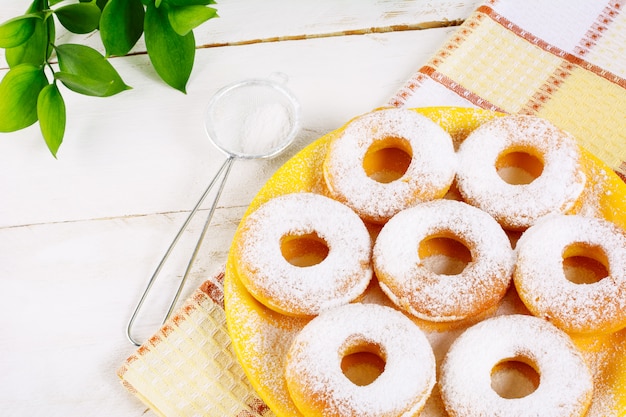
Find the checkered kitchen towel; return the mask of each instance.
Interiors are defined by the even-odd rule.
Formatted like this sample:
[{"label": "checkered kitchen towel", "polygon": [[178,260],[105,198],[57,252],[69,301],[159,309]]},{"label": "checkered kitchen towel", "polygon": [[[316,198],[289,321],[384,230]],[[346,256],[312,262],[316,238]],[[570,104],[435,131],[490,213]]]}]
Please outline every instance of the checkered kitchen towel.
[{"label": "checkered kitchen towel", "polygon": [[270,417],[274,415],[256,395],[247,381],[243,370],[235,358],[227,331],[224,311],[223,272],[202,284],[174,315],[163,325],[161,329],[128,358],[118,372],[124,386],[141,400],[159,416],[176,417],[180,416],[213,417]]},{"label": "checkered kitchen towel", "polygon": [[577,137],[582,145],[616,171],[622,179],[626,179],[626,10],[626,1],[572,0],[491,0],[481,5],[448,41],[398,92],[388,103],[395,106],[418,107],[437,105],[453,105],[465,107],[479,107],[502,112],[536,115],[547,119]]},{"label": "checkered kitchen towel", "polygon": [[[407,107],[446,106],[479,107],[511,113],[534,114],[548,119],[577,136],[582,145],[594,153],[621,176],[626,179],[626,23],[626,1],[584,0],[489,0],[482,5],[462,24],[454,35],[398,92],[388,104]],[[205,282],[185,303],[163,328],[127,359],[118,372],[124,386],[160,416],[269,417],[274,415],[258,398],[248,384],[231,348],[225,322],[221,283],[219,279]]]}]

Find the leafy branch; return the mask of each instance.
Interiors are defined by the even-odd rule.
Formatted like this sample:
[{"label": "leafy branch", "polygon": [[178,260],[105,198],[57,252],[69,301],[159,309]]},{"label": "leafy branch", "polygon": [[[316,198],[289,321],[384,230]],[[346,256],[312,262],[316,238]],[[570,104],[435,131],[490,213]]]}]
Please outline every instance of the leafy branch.
[{"label": "leafy branch", "polygon": [[[112,96],[130,88],[107,59],[112,56],[127,55],[143,34],[150,62],[161,79],[172,87],[184,93],[192,70],[195,57],[195,41],[193,30],[206,21],[217,16],[216,10],[208,5],[215,4],[215,0],[81,0],[72,2],[61,0],[34,0],[25,13],[0,24],[0,48],[4,48],[9,70],[0,82],[0,132],[12,132],[28,127],[38,121],[42,135],[51,153],[55,157],[64,137],[66,122],[66,109],[58,81],[71,91],[88,96],[103,97]],[[106,52],[106,57],[91,47],[74,43],[56,44],[57,22],[72,33],[85,34],[98,30]]]}]

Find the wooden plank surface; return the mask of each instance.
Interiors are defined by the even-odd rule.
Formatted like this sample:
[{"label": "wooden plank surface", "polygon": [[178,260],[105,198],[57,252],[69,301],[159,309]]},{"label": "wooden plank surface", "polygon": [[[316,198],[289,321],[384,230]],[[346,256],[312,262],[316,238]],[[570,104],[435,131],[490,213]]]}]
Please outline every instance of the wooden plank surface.
[{"label": "wooden plank surface", "polygon": [[[476,6],[474,1],[376,1],[366,4],[355,1],[281,2],[277,0],[258,2],[239,0],[217,4],[221,17],[206,24],[198,36],[200,47],[186,96],[160,83],[139,44],[132,55],[111,60],[133,90],[106,99],[88,98],[63,90],[68,110],[68,124],[64,142],[56,160],[49,155],[36,125],[22,131],[0,135],[0,293],[4,295],[0,319],[0,366],[1,372],[0,409],[8,416],[140,416],[146,408],[119,385],[114,371],[134,349],[125,338],[124,330],[129,314],[153,270],[186,215],[224,158],[206,139],[202,117],[210,96],[220,87],[234,81],[282,72],[289,76],[289,86],[303,106],[302,128],[293,147],[274,161],[236,162],[222,199],[183,296],[187,295],[223,264],[231,237],[248,202],[270,174],[297,150],[356,115],[383,104],[410,75],[454,32],[454,27],[389,31],[392,26],[463,19]],[[169,298],[174,280],[180,275],[200,226],[195,221],[165,273],[165,278],[153,306],[160,309]],[[20,0],[4,0],[0,13],[0,22],[21,12],[27,2]],[[161,317],[154,310],[138,326],[143,336],[151,333]],[[374,33],[359,35],[340,35],[355,30]],[[6,66],[0,66],[0,78],[7,74]]]},{"label": "wooden plank surface", "polygon": [[[270,43],[200,50],[186,96],[157,81],[144,55],[115,59],[120,72],[133,88],[116,96],[102,99],[81,96],[62,89],[67,99],[68,120],[65,138],[56,160],[49,155],[36,124],[22,131],[0,136],[0,165],[9,174],[0,179],[0,190],[6,201],[0,208],[0,226],[20,225],[182,210],[191,208],[224,156],[210,144],[204,131],[203,116],[209,98],[220,86],[246,78],[266,77],[277,71],[289,75],[288,86],[301,102],[303,131],[298,139],[300,145],[340,125],[351,117],[384,103],[429,53],[423,46],[440,44],[453,29],[439,29]],[[235,188],[245,187],[245,181],[258,177],[254,170],[236,168],[234,173],[250,172],[249,176],[234,179],[229,186]],[[245,204],[249,193],[226,193],[224,204]],[[250,167],[260,169],[267,164],[246,163]],[[39,205],[43,201],[47,202],[45,210]]]},{"label": "wooden plank surface", "polygon": [[[260,2],[252,2],[248,0],[223,0],[214,5],[220,17],[211,20],[194,31],[197,45],[204,47],[215,45],[236,44],[287,38],[329,36],[335,36],[347,32],[359,32],[416,29],[457,24],[468,16],[475,7],[475,1],[451,0],[378,0],[368,1],[366,5],[357,1],[345,1],[321,0],[313,2],[302,0],[289,1],[271,0]],[[23,13],[31,0],[4,0],[0,12],[0,23]],[[58,43],[73,42],[78,40],[104,52],[98,32],[84,36],[77,36],[60,30],[58,38]],[[145,53],[145,43],[141,39],[130,53]],[[4,51],[0,50],[0,68],[5,68]],[[63,3],[52,8],[60,7]]]}]

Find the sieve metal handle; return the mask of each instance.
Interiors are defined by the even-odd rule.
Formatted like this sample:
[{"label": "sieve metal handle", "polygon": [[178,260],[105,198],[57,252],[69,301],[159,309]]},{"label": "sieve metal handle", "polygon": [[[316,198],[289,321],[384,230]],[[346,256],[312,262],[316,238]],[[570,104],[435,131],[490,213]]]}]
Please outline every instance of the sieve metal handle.
[{"label": "sieve metal handle", "polygon": [[207,196],[213,188],[217,181],[222,177],[218,190],[214,198],[201,233],[197,241],[194,251],[191,256],[184,274],[180,281],[175,294],[163,319],[162,324],[170,317],[181,294],[185,283],[189,274],[214,213],[219,199],[223,190],[228,176],[235,158],[234,156],[228,156],[215,175],[193,208],[171,243],[147,284],[131,316],[126,329],[126,336],[131,343],[137,346],[142,345],[132,335],[135,322],[156,280],[172,251],[196,214]]}]

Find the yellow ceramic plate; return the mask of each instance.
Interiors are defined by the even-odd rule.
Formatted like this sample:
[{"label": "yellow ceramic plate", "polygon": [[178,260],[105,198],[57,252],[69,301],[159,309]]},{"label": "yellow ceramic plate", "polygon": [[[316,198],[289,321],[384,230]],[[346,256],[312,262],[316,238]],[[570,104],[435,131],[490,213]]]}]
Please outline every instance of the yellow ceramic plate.
[{"label": "yellow ceramic plate", "polygon": [[[235,352],[251,383],[261,397],[277,416],[301,416],[289,396],[283,374],[283,363],[286,352],[293,338],[308,320],[287,317],[267,309],[250,295],[241,284],[236,274],[231,252],[226,266],[225,289],[225,303],[227,322]],[[613,334],[599,337],[577,338],[576,342],[584,353],[593,371],[595,380],[595,394],[588,416],[602,417],[626,415],[626,329]],[[259,192],[250,205],[246,215],[270,199],[283,194],[298,192],[314,192],[323,193],[325,187],[321,168],[328,144],[342,129],[324,136],[301,151],[278,170]],[[584,193],[581,209],[586,214],[606,218],[626,229],[626,186],[607,166],[590,154],[583,151],[589,180]],[[415,110],[437,122],[452,135],[455,141],[462,141],[474,128],[499,114],[482,110],[458,108],[424,108]],[[467,322],[444,328],[438,328],[419,323],[426,332],[433,347],[439,364],[450,344],[461,331],[472,323]],[[528,313],[512,289],[499,307],[496,314]],[[421,415],[436,417],[445,416],[439,395],[436,388]],[[375,283],[368,289],[364,302],[374,302],[390,305]]]}]

